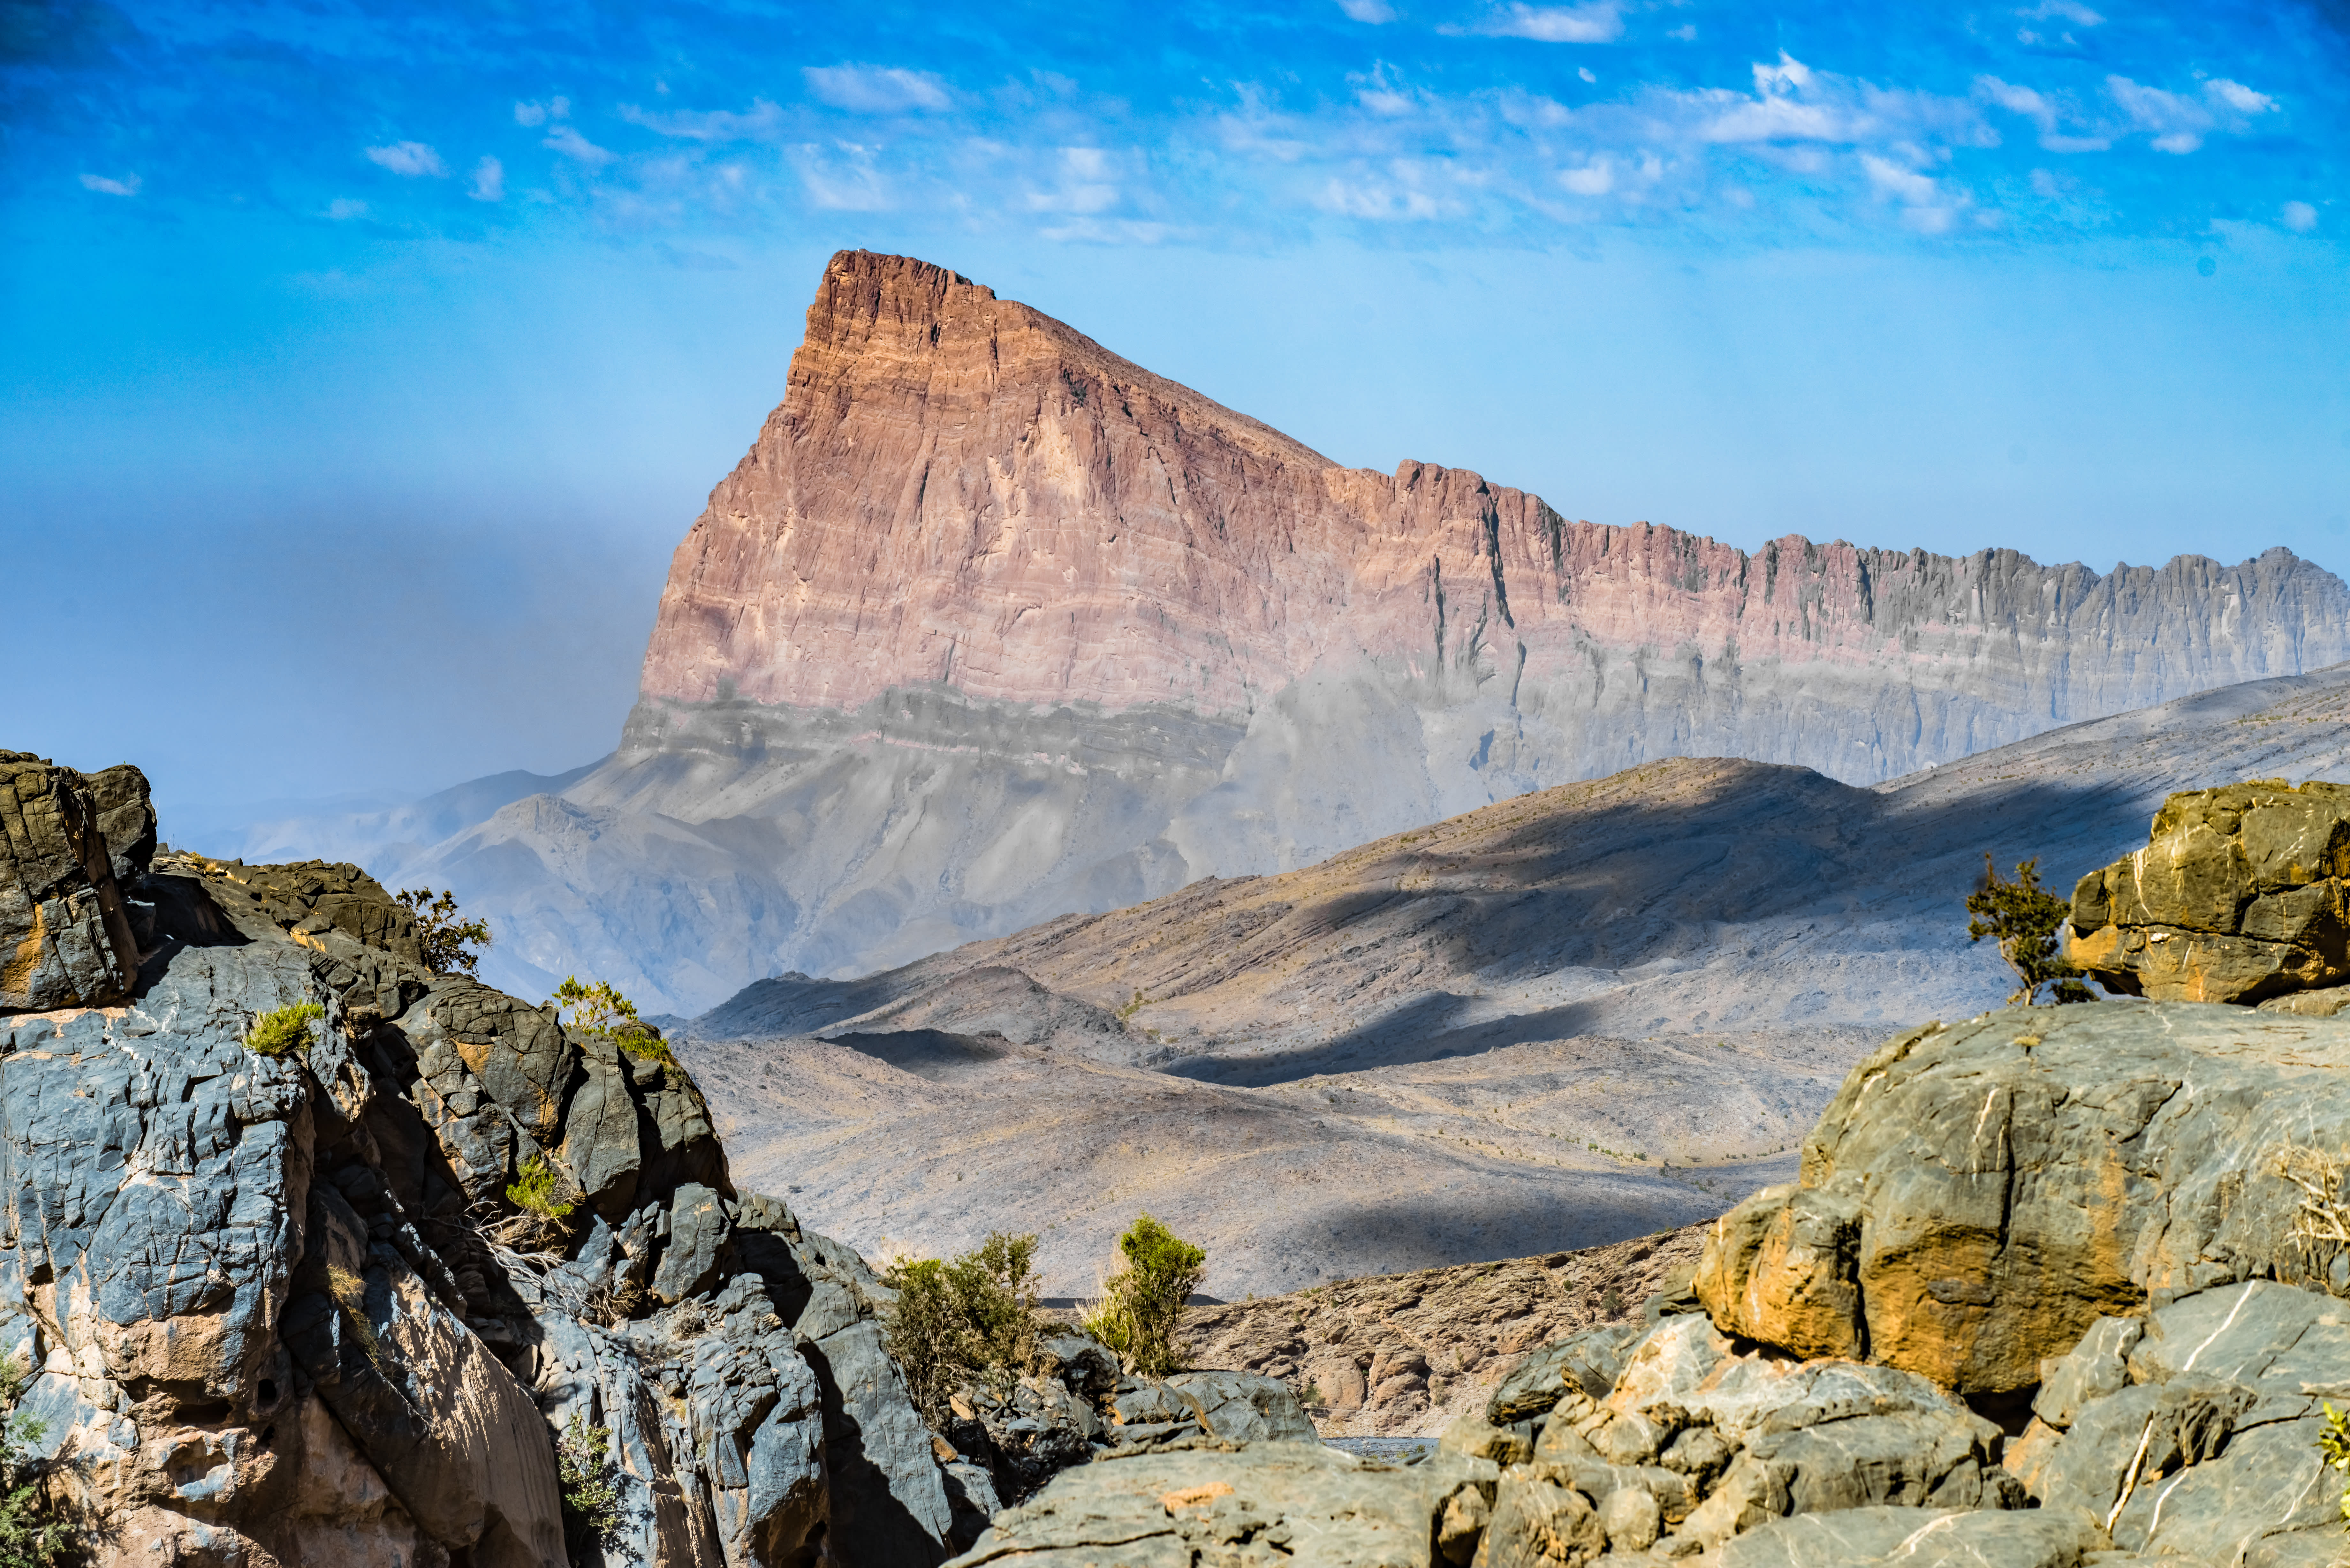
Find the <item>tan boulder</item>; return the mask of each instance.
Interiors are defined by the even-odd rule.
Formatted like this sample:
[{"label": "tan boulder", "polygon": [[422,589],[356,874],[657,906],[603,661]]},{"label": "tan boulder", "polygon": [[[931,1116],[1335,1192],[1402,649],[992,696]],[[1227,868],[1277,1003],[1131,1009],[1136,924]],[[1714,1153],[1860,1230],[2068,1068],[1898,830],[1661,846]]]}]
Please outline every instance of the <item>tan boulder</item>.
[{"label": "tan boulder", "polygon": [[2350,978],[2350,898],[2343,878],[2350,873],[2350,787],[2318,781],[2294,786],[2280,779],[2171,794],[2153,821],[2148,846],[2083,877],[2074,890],[2066,957],[2112,990],[2161,1000],[2236,1002],[2340,984]]},{"label": "tan boulder", "polygon": [[1860,1234],[1861,1210],[1841,1195],[1783,1186],[1762,1189],[1720,1219],[1701,1260],[1694,1286],[1721,1332],[1780,1346],[1804,1357],[1858,1357],[1864,1343],[1855,1259]]}]

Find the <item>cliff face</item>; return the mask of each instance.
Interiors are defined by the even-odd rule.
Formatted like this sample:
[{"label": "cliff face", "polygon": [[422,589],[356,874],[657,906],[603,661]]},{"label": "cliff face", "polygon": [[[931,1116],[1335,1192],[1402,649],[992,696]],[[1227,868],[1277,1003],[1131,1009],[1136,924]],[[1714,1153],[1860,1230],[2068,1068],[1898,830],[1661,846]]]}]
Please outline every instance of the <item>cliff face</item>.
[{"label": "cliff face", "polygon": [[[1881,756],[1800,758],[1843,776],[1876,776],[2045,724],[2157,702],[2187,691],[2332,662],[2345,654],[2344,586],[2280,549],[2232,568],[2196,557],[2103,576],[2077,564],[2047,567],[2005,549],[1960,559],[1782,538],[1754,555],[1674,530],[1571,523],[1540,499],[1460,470],[1407,461],[1391,474],[1342,468],[1276,431],[1119,358],[1062,324],[937,267],[906,258],[843,252],[827,268],[781,405],[678,549],[644,670],[647,700],[855,708],[897,688],[942,682],[969,698],[1022,703],[1178,704],[1204,714],[1244,713],[1314,669],[1382,659],[1440,693],[1502,678],[1520,703],[1600,716],[1613,706],[1590,677],[1615,655],[1638,653],[1732,687],[1802,671],[1835,683],[1910,690],[1914,720],[1880,725]],[[1675,680],[1651,711],[1689,707]]]},{"label": "cliff face", "polygon": [[2106,575],[1992,550],[1962,559],[1783,538],[1753,554],[1667,528],[1593,526],[1468,471],[1409,461],[1390,473],[1344,468],[1245,416],[1125,361],[1062,324],[920,261],[845,252],[827,265],[781,405],[678,549],[646,660],[641,697],[614,756],[550,802],[518,802],[415,863],[500,920],[505,982],[543,991],[573,969],[608,973],[665,1007],[695,1012],[768,972],[868,971],[1074,911],[1097,911],[1163,895],[1199,877],[1295,869],[1373,838],[1535,790],[1671,757],[1720,755],[1804,766],[1867,785],[2059,726],[2350,657],[2350,589],[2282,549],[2230,567],[2194,556]]}]

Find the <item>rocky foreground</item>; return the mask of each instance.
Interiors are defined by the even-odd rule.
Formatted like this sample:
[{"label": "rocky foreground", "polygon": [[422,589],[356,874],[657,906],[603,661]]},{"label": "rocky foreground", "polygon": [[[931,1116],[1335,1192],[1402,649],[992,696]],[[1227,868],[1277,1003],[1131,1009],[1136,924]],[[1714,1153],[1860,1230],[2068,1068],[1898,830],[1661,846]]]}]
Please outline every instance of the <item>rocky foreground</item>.
[{"label": "rocky foreground", "polygon": [[[1691,1562],[1709,1565],[2210,1563],[2318,1568],[2350,1557],[2341,1474],[2325,1462],[2328,1401],[2350,1401],[2349,1022],[2327,1010],[2344,970],[2338,912],[2350,867],[2350,792],[2276,783],[2179,795],[2158,820],[2150,849],[2082,882],[2069,938],[2090,960],[2155,946],[2144,928],[2187,916],[2234,934],[2228,965],[2144,961],[2126,971],[2153,996],[2227,981],[2261,1009],[2171,999],[2013,1009],[1901,1033],[1856,1067],[1804,1147],[1799,1180],[1755,1194],[1710,1228],[1693,1272],[1650,1298],[1643,1324],[1604,1324],[1544,1346],[1449,1430],[1435,1459],[1399,1469],[1267,1447],[1097,1462],[1002,1514],[962,1563],[1331,1562],[1481,1565]],[[2276,1003],[2294,994],[2320,1000],[2312,1017]],[[2265,911],[2301,911],[2288,930]]]}]

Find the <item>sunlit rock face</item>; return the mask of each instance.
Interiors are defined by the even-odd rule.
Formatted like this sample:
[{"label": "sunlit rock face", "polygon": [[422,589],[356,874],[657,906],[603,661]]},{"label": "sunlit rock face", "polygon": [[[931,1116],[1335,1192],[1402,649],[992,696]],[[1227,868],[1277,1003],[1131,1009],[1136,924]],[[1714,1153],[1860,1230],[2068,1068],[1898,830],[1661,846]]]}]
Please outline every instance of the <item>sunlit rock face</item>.
[{"label": "sunlit rock face", "polygon": [[[1408,460],[1389,473],[1342,467],[1276,431],[1125,361],[1060,322],[915,259],[842,252],[827,265],[779,407],[678,548],[620,751],[549,810],[526,801],[442,846],[432,863],[515,922],[509,984],[617,967],[671,1006],[702,1007],[767,971],[866,970],[1061,914],[1139,901],[1198,877],[1295,867],[1372,837],[1538,788],[1679,754],[1799,763],[1868,784],[2066,723],[2350,657],[2350,590],[2282,548],[2231,567],[2196,556],[2105,574],[1992,550],[1961,559],[1784,537],[1752,554],[1669,528],[1595,526],[1467,470]],[[635,900],[624,931],[588,912],[618,893]]]}]

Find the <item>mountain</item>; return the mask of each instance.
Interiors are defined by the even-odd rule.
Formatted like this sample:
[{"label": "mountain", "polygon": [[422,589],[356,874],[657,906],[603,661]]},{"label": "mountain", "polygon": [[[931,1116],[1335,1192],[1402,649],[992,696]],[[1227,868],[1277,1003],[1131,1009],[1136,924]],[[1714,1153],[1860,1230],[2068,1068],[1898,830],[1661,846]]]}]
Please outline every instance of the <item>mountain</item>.
[{"label": "mountain", "polygon": [[1804,767],[1862,786],[2075,722],[2350,657],[2350,589],[2281,548],[2230,567],[2196,556],[2105,574],[1992,550],[1961,559],[1784,537],[1752,554],[1669,528],[1595,526],[1469,471],[1410,460],[1388,472],[1343,467],[1259,422],[1122,359],[1065,325],[941,268],[908,258],[843,252],[827,265],[780,405],[678,547],[646,657],[640,697],[612,758],[561,790],[515,801],[415,863],[498,922],[500,982],[535,993],[573,970],[602,973],[656,1007],[690,1012],[783,968],[841,974],[889,965],[1061,915],[1142,902],[1201,877],[1292,869],[1409,826],[1664,757],[1716,754]]},{"label": "mountain", "polygon": [[681,1027],[687,1057],[741,1166],[858,1246],[952,1253],[1001,1226],[1041,1234],[1040,1263],[1055,1290],[1084,1292],[1117,1231],[1141,1207],[1211,1250],[1215,1294],[1285,1292],[1335,1278],[1595,1245],[1689,1222],[1731,1198],[1795,1175],[1794,1147],[1853,1064],[1897,1027],[1994,1009],[2014,985],[1992,950],[1967,942],[1963,905],[1991,853],[2002,869],[2034,856],[2053,889],[2145,844],[2148,822],[2169,793],[2254,778],[2350,778],[2350,668],[2244,684],[2065,729],[1868,788],[1781,763],[1677,758],[1508,800],[1277,875],[1202,881],[1131,909],[1063,919],[851,981],[770,978]]}]

